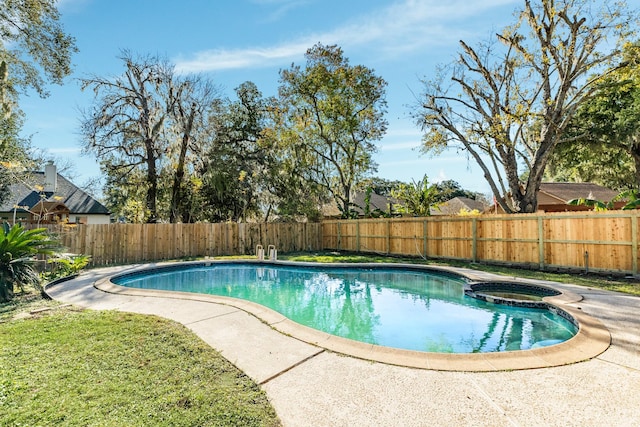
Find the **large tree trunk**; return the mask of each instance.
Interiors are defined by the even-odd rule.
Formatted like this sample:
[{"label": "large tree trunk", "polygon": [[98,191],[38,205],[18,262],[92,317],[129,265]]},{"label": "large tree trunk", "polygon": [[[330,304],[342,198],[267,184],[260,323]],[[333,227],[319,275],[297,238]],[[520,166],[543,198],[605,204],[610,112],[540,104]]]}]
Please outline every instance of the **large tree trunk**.
[{"label": "large tree trunk", "polygon": [[145,143],[147,151],[147,175],[148,187],[146,199],[146,207],[149,213],[147,220],[147,223],[158,223],[157,202],[157,178],[156,159],[153,150],[153,141],[148,139]]},{"label": "large tree trunk", "polygon": [[186,216],[183,211],[183,206],[184,201],[182,199],[183,195],[182,188],[185,171],[185,166],[186,156],[190,143],[190,138],[196,113],[196,104],[192,102],[185,124],[185,111],[182,105],[178,105],[180,122],[184,124],[182,131],[183,136],[181,143],[178,163],[174,177],[172,189],[172,196],[170,208],[170,222],[174,224],[178,220],[184,221]]},{"label": "large tree trunk", "polygon": [[629,152],[634,160],[635,170],[635,184],[634,189],[640,193],[640,143],[635,143],[631,145]]},{"label": "large tree trunk", "polygon": [[178,163],[174,177],[172,188],[172,195],[170,211],[170,222],[173,223],[184,219],[180,206],[183,202],[182,197],[182,185],[184,177],[185,162],[187,150],[189,142],[189,136],[184,134],[183,138]]},{"label": "large tree trunk", "polygon": [[343,189],[343,217],[347,219],[351,219],[351,210],[350,191],[350,187],[344,184]]}]

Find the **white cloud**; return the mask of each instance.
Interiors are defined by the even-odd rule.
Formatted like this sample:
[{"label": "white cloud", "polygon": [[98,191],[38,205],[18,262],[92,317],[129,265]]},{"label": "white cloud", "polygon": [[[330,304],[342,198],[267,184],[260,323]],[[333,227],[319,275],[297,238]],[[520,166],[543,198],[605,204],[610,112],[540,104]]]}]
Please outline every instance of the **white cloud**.
[{"label": "white cloud", "polygon": [[340,44],[345,46],[375,43],[376,49],[398,54],[419,49],[427,45],[449,45],[470,34],[466,27],[465,19],[476,15],[489,9],[514,3],[514,0],[491,0],[470,2],[466,0],[454,0],[446,2],[438,0],[406,0],[402,2],[397,2],[386,8],[374,12],[328,34],[329,39],[340,40]]},{"label": "white cloud", "polygon": [[201,52],[197,53],[193,59],[187,60],[180,59],[176,60],[176,69],[180,72],[192,73],[218,70],[268,66],[288,61],[303,54],[310,45],[308,41],[301,42],[267,48],[256,48],[240,50],[214,50]]},{"label": "white cloud", "polygon": [[263,6],[274,7],[276,8],[270,11],[266,18],[267,21],[276,21],[282,18],[291,10],[301,7],[310,3],[310,0],[253,0],[252,3],[257,4]]},{"label": "white cloud", "polygon": [[[427,45],[450,44],[469,34],[463,23],[464,19],[494,8],[516,3],[516,0],[490,0],[470,2],[466,0],[454,0],[446,2],[439,0],[404,0],[360,17],[332,31],[316,34],[307,34],[289,42],[267,47],[250,47],[242,49],[217,49],[195,53],[193,58],[179,58],[175,60],[176,68],[183,72],[201,72],[252,67],[261,67],[287,63],[302,56],[308,48],[319,41],[325,44],[338,44],[343,47],[374,45],[378,51],[396,55],[422,48]],[[293,6],[296,1],[281,3],[285,6]]]},{"label": "white cloud", "polygon": [[394,127],[392,125],[385,135],[379,146],[380,151],[418,150],[421,145],[422,133],[417,129],[412,128]]}]

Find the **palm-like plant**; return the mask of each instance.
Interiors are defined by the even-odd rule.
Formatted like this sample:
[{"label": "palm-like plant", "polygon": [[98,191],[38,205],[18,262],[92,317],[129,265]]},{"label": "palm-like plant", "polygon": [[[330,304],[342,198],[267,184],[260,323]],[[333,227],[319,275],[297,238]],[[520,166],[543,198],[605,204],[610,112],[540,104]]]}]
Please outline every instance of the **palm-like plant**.
[{"label": "palm-like plant", "polygon": [[625,205],[620,209],[625,210],[640,209],[640,199],[636,190],[625,190],[618,194],[611,200],[607,202],[594,199],[592,197],[573,199],[566,203],[570,205],[581,205],[591,207],[596,211],[605,211],[615,209],[615,202],[624,201]]},{"label": "palm-like plant", "polygon": [[437,207],[440,193],[435,184],[429,184],[427,175],[424,175],[422,179],[416,182],[415,180],[410,184],[401,184],[395,189],[391,191],[391,195],[397,199],[403,202],[403,204],[398,204],[393,207],[397,212],[404,213],[416,216],[431,216],[431,207]]},{"label": "palm-like plant", "polygon": [[60,245],[52,239],[44,228],[25,230],[21,225],[17,224],[11,227],[5,222],[0,233],[0,302],[9,301],[12,297],[16,286],[23,290],[24,284],[32,284],[38,286],[40,281],[39,276],[34,268],[35,255],[42,254],[54,254]]}]

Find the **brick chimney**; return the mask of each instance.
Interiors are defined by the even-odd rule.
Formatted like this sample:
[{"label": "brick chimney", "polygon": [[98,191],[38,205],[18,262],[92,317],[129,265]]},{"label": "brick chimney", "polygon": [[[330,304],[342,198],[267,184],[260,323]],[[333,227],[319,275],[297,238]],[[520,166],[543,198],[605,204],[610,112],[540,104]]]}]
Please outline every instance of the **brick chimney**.
[{"label": "brick chimney", "polygon": [[49,161],[45,166],[44,192],[48,192],[55,193],[57,189],[57,169],[53,162],[54,161]]}]

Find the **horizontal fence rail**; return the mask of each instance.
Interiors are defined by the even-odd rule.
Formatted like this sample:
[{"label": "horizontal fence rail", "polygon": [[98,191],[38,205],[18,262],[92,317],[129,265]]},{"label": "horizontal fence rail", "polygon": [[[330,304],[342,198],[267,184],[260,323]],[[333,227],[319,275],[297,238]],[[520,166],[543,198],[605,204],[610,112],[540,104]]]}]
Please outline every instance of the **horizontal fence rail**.
[{"label": "horizontal fence rail", "polygon": [[62,244],[71,253],[92,255],[92,266],[100,266],[166,260],[183,258],[254,254],[257,245],[262,245],[266,251],[269,245],[274,245],[278,251],[285,252],[321,250],[321,225],[316,223],[198,223],[196,224],[111,224],[50,227],[51,231],[57,234]]},{"label": "horizontal fence rail", "polygon": [[322,221],[322,245],[324,249],[332,250],[464,260],[468,261],[518,265],[541,269],[574,269],[578,270],[638,274],[638,211],[628,211],[547,213],[543,214],[487,215],[468,217],[442,217],[342,220]]}]

